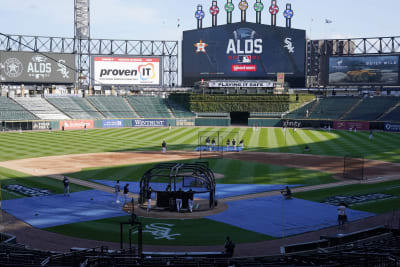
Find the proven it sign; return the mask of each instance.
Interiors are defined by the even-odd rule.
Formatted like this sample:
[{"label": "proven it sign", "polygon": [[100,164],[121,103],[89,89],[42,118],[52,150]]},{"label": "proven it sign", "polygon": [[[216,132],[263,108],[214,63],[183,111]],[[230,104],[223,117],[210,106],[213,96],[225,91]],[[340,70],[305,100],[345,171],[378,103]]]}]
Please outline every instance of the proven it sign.
[{"label": "proven it sign", "polygon": [[94,56],[92,59],[95,84],[102,85],[161,85],[161,72],[162,74],[161,66],[162,66],[160,57],[106,57]]}]

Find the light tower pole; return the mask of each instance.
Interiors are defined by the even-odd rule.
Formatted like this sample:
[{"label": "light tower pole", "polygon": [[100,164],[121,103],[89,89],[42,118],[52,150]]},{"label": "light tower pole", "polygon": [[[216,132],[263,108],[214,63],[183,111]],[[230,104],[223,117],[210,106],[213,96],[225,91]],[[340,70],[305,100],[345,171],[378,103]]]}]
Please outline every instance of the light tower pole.
[{"label": "light tower pole", "polygon": [[241,22],[246,22],[246,11],[248,8],[248,2],[246,0],[242,0],[239,4],[239,8],[241,11]]},{"label": "light tower pole", "polygon": [[261,15],[264,8],[264,6],[262,2],[260,1],[262,0],[256,0],[256,3],[254,5],[254,9],[256,12],[256,23],[261,24]]},{"label": "light tower pole", "polygon": [[225,5],[225,10],[227,13],[227,24],[231,24],[232,22],[232,13],[234,9],[234,3],[233,5],[232,0],[227,0],[227,3]]},{"label": "light tower pole", "polygon": [[202,20],[203,20],[205,16],[205,11],[204,13],[202,5],[198,5],[197,7],[197,11],[195,13],[195,17],[197,20],[197,29],[202,29]]},{"label": "light tower pole", "polygon": [[89,79],[90,71],[90,47],[89,43],[90,37],[90,19],[89,4],[89,0],[74,0],[74,36],[75,44],[74,51],[77,55],[76,61],[77,65],[77,71],[78,71],[76,84],[77,84],[79,89],[85,86],[91,85],[91,80]]}]

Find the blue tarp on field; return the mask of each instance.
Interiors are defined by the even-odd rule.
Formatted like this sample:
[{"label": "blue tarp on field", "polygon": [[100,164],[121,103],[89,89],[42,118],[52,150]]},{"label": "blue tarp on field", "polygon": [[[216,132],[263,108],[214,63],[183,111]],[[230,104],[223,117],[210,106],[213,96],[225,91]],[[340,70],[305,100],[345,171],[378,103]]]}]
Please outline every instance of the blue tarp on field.
[{"label": "blue tarp on field", "polygon": [[114,194],[109,193],[97,190],[88,190],[79,192],[71,193],[69,197],[62,194],[37,197],[29,197],[2,201],[2,209],[16,217],[37,228],[44,228],[73,223],[128,215],[122,209],[122,203],[118,204],[114,203],[116,199]]},{"label": "blue tarp on field", "polygon": [[[294,235],[317,230],[337,225],[337,206],[320,203],[294,198],[286,201],[282,196],[272,196],[245,200],[227,202],[228,206],[227,210],[221,213],[207,217],[209,219],[216,221],[233,225],[248,230],[264,234],[275,237],[280,237]],[[352,221],[372,216],[375,214],[371,213],[347,209],[348,220]]]}]

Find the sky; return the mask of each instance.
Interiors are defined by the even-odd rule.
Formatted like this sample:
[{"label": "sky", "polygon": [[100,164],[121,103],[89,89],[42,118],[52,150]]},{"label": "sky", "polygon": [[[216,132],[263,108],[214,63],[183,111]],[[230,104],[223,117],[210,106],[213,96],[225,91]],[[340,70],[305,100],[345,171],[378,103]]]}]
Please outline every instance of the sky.
[{"label": "sky", "polygon": [[[203,27],[211,27],[211,16],[209,12],[212,0],[90,0],[91,38],[119,39],[128,40],[182,40],[182,31],[196,28],[197,23],[194,15],[197,5],[201,4],[207,15],[203,21]],[[280,10],[277,21],[277,26],[286,26],[282,13],[287,3],[291,3],[294,14],[291,27],[306,30],[308,38],[317,39],[400,36],[399,18],[400,0],[303,0],[277,0]],[[66,37],[74,37],[74,0],[0,0],[0,33],[13,34]],[[217,20],[219,25],[226,23],[225,0],[219,0],[220,13]],[[263,0],[265,8],[262,14],[262,23],[270,25],[270,15],[267,10],[272,0]],[[248,0],[247,21],[255,22],[254,0]],[[233,22],[240,22],[239,0],[233,0],[235,7],[233,14]],[[333,23],[325,23],[326,18]]]}]

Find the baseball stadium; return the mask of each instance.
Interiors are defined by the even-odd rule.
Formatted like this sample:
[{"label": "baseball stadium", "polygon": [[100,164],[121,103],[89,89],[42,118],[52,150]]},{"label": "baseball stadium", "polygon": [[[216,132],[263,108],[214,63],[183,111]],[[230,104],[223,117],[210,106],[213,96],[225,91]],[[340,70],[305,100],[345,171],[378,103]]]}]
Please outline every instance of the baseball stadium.
[{"label": "baseball stadium", "polygon": [[[307,38],[306,30],[292,28],[295,5],[273,1],[208,1],[209,6],[193,5],[197,28],[181,31],[182,39],[177,41],[93,39],[90,35],[89,0],[74,0],[74,37],[47,37],[0,33],[0,266],[400,266],[400,37],[392,36],[316,40]],[[251,22],[245,15],[255,12],[256,22]],[[240,22],[232,22],[233,13],[240,13]],[[279,25],[277,16],[283,16],[287,25]],[[262,17],[268,17],[268,23],[262,23]]]}]

